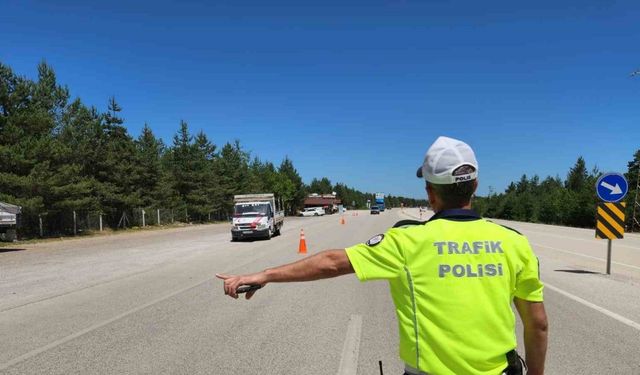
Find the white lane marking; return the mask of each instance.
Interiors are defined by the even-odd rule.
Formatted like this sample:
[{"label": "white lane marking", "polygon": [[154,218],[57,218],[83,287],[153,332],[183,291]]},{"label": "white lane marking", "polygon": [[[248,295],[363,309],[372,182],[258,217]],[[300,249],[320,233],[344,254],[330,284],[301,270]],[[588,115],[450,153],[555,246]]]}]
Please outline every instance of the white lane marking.
[{"label": "white lane marking", "polygon": [[[587,242],[593,244],[599,240],[592,239],[588,239],[575,237],[559,234],[555,234],[547,232],[542,232],[534,230],[526,229],[521,229],[520,231],[527,235],[527,238],[530,238],[529,233],[533,233],[541,235],[554,237],[566,239],[570,239]],[[587,231],[593,231],[592,229],[574,228],[548,225],[551,227],[563,229],[575,229]],[[616,246],[637,250],[640,249],[640,247],[623,244],[616,244]],[[529,226],[533,226],[537,228],[537,224],[532,223],[520,222],[516,222],[515,225]],[[406,212],[402,212],[407,216],[417,219],[419,217]],[[505,220],[499,219],[495,222],[501,221],[505,222]],[[629,234],[625,233],[625,237]],[[492,220],[491,217],[487,219]],[[512,223],[507,221],[510,225]]]},{"label": "white lane marking", "polygon": [[95,330],[149,307],[182,293],[206,283],[212,280],[212,278],[208,278],[204,280],[181,289],[142,305],[129,310],[109,319],[88,327],[82,330],[52,342],[46,345],[33,350],[0,365],[0,370],[4,370],[14,365],[31,358],[46,351],[54,348]]},{"label": "white lane marking", "polygon": [[640,323],[638,323],[597,305],[583,299],[579,297],[561,289],[551,285],[547,283],[544,283],[545,287],[550,289],[571,299],[586,306],[604,314],[614,319],[639,331],[640,331]]},{"label": "white lane marking", "polygon": [[[135,307],[107,320],[97,323],[82,330],[52,342],[44,346],[37,348],[26,353],[7,362],[0,364],[0,370],[4,370],[12,366],[56,347],[64,344],[79,337],[119,320],[159,303],[192,289],[200,286],[215,279],[215,277],[208,277],[181,289],[175,291],[153,300],[145,304]],[[241,264],[234,265],[232,269],[237,269],[264,258],[268,256],[266,253],[265,255],[251,259]],[[220,273],[228,273],[231,269],[226,269]]]},{"label": "white lane marking", "polygon": [[[604,262],[606,262],[606,259],[599,258],[597,257],[579,253],[566,250],[545,245],[534,243],[532,242],[531,244],[536,247],[541,247],[565,253],[579,256],[596,260]],[[623,266],[640,270],[640,267],[632,265],[614,261],[612,261],[612,264]]]},{"label": "white lane marking", "polygon": [[[590,239],[581,238],[575,237],[559,234],[554,234],[546,232],[541,232],[532,230],[524,229],[519,230],[530,239],[529,233],[534,233],[540,235],[554,237],[558,238],[575,240],[580,241],[587,242],[591,244],[595,244],[603,240],[598,240],[594,238]],[[640,249],[640,246],[634,246],[622,244],[616,244],[616,247],[622,247],[630,249],[636,250]]]},{"label": "white lane marking", "polygon": [[[606,259],[602,259],[597,257],[587,255],[569,251],[536,243],[531,242],[532,245],[546,248],[570,254],[584,257],[601,261],[606,262]],[[619,262],[612,261],[612,265],[613,264],[636,269],[640,269],[640,267]],[[527,231],[530,232],[546,235],[563,238],[568,238],[565,236],[552,234],[548,233],[533,231]],[[593,240],[573,237],[568,237],[569,238],[588,242],[593,243]],[[636,247],[620,244],[615,245],[628,248],[636,249]],[[407,216],[417,218],[417,217],[405,212],[402,212]],[[527,223],[526,224],[534,225],[536,224]],[[575,229],[581,229],[580,227]]]},{"label": "white lane marking", "polygon": [[[579,232],[585,232],[583,233],[593,234],[594,228],[580,228],[549,224],[537,223],[524,222],[518,221],[511,221],[503,219],[496,219],[486,218],[488,219],[497,222],[499,221],[504,222],[510,225],[515,225],[543,230],[550,228],[562,230],[565,234],[575,234]],[[640,235],[637,233],[625,233],[625,238],[629,238],[635,240],[640,239]],[[548,233],[546,232],[536,232],[539,233]],[[575,238],[574,236],[569,238]],[[581,237],[576,239],[582,239]],[[588,240],[587,238],[582,240]]]},{"label": "white lane marking", "polygon": [[347,332],[342,352],[339,369],[338,370],[337,375],[357,375],[359,348],[361,337],[362,319],[362,315],[351,315],[348,325]]}]

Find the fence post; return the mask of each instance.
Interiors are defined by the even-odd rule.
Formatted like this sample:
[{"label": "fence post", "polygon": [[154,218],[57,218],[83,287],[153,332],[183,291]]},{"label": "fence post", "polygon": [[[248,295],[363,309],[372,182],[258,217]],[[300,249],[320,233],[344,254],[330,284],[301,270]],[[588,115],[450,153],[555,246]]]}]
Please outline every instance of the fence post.
[{"label": "fence post", "polygon": [[73,212],[73,228],[74,236],[77,235],[77,215],[75,209]]},{"label": "fence post", "polygon": [[40,214],[38,215],[39,221],[39,229],[40,237],[43,237],[43,224],[41,215]]},{"label": "fence post", "polygon": [[103,230],[103,226],[102,213],[99,213],[99,227],[101,233]]},{"label": "fence post", "polygon": [[144,228],[146,223],[145,222],[145,210],[143,209],[141,209],[142,215],[142,227]]},{"label": "fence post", "polygon": [[208,221],[211,222],[211,212],[209,212],[208,215]]},{"label": "fence post", "polygon": [[160,209],[157,209],[157,224],[160,225],[161,225],[160,216]]}]

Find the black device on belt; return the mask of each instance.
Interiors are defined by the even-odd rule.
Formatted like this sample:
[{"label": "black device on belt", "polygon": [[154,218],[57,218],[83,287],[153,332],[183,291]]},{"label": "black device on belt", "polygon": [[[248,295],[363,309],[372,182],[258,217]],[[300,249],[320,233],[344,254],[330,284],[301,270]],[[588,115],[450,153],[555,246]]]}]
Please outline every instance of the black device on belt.
[{"label": "black device on belt", "polygon": [[526,368],[526,365],[515,349],[506,353],[506,357],[508,362],[508,366],[503,370],[503,374],[508,375],[520,375],[524,374],[524,368]]}]

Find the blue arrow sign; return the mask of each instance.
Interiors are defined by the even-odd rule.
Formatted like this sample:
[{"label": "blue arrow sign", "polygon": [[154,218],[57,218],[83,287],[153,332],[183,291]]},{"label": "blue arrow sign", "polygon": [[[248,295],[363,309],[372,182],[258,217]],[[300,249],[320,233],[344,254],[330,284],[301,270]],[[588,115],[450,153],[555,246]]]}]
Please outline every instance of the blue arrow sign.
[{"label": "blue arrow sign", "polygon": [[607,173],[599,178],[596,183],[596,193],[600,199],[606,202],[618,202],[624,198],[628,191],[628,184],[624,176],[619,173]]}]

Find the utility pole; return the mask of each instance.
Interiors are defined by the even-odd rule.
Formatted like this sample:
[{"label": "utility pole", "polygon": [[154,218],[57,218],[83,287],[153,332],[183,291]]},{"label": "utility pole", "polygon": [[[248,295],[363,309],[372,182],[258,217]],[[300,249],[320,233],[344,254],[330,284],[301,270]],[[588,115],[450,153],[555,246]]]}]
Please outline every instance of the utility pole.
[{"label": "utility pole", "polygon": [[640,184],[640,160],[635,165],[637,168],[637,172],[636,170],[637,175],[634,200],[633,207],[633,211],[631,219],[630,231],[633,231],[636,226],[640,229],[640,222],[637,215],[640,204],[639,198]]},{"label": "utility pole", "polygon": [[[640,204],[639,200],[640,180],[640,161],[637,161],[635,165],[637,168],[637,172],[636,170],[637,175],[635,193],[630,227],[630,231],[633,232],[636,225],[640,230],[640,222],[637,215]],[[631,73],[630,77],[640,76],[640,68]]]}]

